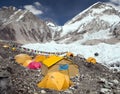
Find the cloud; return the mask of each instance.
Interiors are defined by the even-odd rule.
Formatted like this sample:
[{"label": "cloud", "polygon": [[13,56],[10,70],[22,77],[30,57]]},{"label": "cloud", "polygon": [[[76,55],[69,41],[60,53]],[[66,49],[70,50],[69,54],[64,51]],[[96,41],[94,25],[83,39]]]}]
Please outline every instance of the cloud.
[{"label": "cloud", "polygon": [[57,24],[58,23],[57,20],[57,18],[52,8],[48,6],[44,6],[39,2],[33,2],[32,4],[28,5],[20,6],[23,8],[30,11],[31,12],[44,20],[49,19],[51,19],[54,23],[53,18]]},{"label": "cloud", "polygon": [[37,6],[43,6],[38,2],[34,2],[34,5]]},{"label": "cloud", "polygon": [[40,8],[40,6],[42,6],[39,2],[35,2],[31,5],[24,5],[23,7],[27,10],[28,10],[34,14],[36,15],[40,15],[44,13],[43,12]]}]

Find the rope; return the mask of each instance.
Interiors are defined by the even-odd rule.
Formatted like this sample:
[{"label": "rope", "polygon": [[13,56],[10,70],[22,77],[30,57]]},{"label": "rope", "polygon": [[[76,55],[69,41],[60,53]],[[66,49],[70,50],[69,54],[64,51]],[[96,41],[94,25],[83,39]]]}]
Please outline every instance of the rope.
[{"label": "rope", "polygon": [[22,44],[18,44],[16,41],[12,41],[0,40],[0,42],[6,43],[7,44],[12,47],[15,47],[17,51],[18,50],[21,50],[19,51],[24,52],[36,54],[47,54],[48,55],[53,54],[58,55],[62,55],[67,53],[67,51],[65,52],[52,52],[40,51],[32,49],[21,47]]}]

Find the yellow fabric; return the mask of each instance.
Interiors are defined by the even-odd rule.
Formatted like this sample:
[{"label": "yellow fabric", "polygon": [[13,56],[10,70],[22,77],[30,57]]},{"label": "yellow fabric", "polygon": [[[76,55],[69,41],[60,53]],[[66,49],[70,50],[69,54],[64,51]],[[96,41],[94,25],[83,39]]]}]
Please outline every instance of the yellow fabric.
[{"label": "yellow fabric", "polygon": [[46,88],[54,89],[57,90],[61,90],[62,88],[63,82],[64,84],[64,79],[62,78],[61,80],[61,77],[63,77],[63,75],[59,73],[52,73],[51,75],[50,73],[48,80],[46,84]]},{"label": "yellow fabric", "polygon": [[22,64],[27,60],[32,60],[32,59],[29,55],[25,54],[20,54],[15,56],[15,61],[20,64]]},{"label": "yellow fabric", "polygon": [[86,61],[93,64],[96,64],[96,59],[92,57],[89,57]]},{"label": "yellow fabric", "polygon": [[70,81],[68,76],[66,74],[65,77],[64,83],[62,88],[63,90],[68,88],[70,85]]},{"label": "yellow fabric", "polygon": [[34,61],[39,62],[40,62],[44,61],[47,57],[43,55],[37,55],[34,59]]},{"label": "yellow fabric", "polygon": [[54,64],[63,59],[63,57],[57,56],[52,56],[43,61],[43,64],[47,66],[48,67],[52,66]]},{"label": "yellow fabric", "polygon": [[51,54],[47,57],[51,58],[49,57],[56,56],[55,54]]},{"label": "yellow fabric", "polygon": [[15,51],[17,49],[14,47],[13,46],[12,51]]},{"label": "yellow fabric", "polygon": [[33,61],[31,60],[26,60],[23,64],[24,67],[26,67]]},{"label": "yellow fabric", "polygon": [[45,88],[57,90],[64,90],[68,88],[69,88],[70,84],[70,80],[68,75],[65,75],[59,72],[50,72],[52,73],[48,73],[45,77],[46,78],[42,78],[44,79],[36,85],[41,88]]},{"label": "yellow fabric", "polygon": [[[68,64],[69,67],[68,68],[66,71],[69,76],[72,77],[77,76],[75,75],[79,75],[79,71],[78,66],[71,61],[63,58],[63,59],[59,61],[53,65],[49,67],[47,67],[47,66],[43,64],[41,69],[42,71],[42,75],[45,75],[50,72],[54,72],[58,71],[65,74],[65,70],[63,71],[59,70],[60,63],[61,64]],[[43,63],[44,63],[44,62],[43,61]],[[74,71],[73,72],[73,70],[74,70]],[[70,74],[68,74],[68,73],[69,73]]]},{"label": "yellow fabric", "polygon": [[[47,73],[58,71],[64,74],[68,74],[70,76],[68,77],[73,77],[77,75],[80,75],[79,72],[78,66],[73,64],[69,65],[68,69],[66,70],[59,70],[59,66],[60,65],[56,64],[54,65],[47,70]],[[73,72],[73,70],[74,70],[74,71]]]}]

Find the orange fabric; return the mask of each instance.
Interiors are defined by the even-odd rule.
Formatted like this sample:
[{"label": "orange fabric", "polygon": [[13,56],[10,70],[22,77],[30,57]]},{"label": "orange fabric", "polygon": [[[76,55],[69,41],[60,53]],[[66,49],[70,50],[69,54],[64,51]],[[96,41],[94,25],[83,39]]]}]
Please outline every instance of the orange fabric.
[{"label": "orange fabric", "polygon": [[13,46],[12,51],[16,51],[16,48],[14,47]]},{"label": "orange fabric", "polygon": [[39,62],[43,62],[47,57],[44,55],[37,55],[34,59],[34,61]]},{"label": "orange fabric", "polygon": [[89,63],[96,64],[96,59],[92,57],[89,57],[86,61]]},{"label": "orange fabric", "polygon": [[24,67],[26,67],[33,61],[31,60],[26,60],[23,64]]},{"label": "orange fabric", "polygon": [[19,54],[15,56],[15,61],[20,64],[22,64],[27,60],[32,60],[32,59],[29,55],[25,54]]},{"label": "orange fabric", "polygon": [[57,90],[64,90],[68,88],[70,88],[68,87],[72,84],[70,84],[71,82],[69,76],[61,73],[59,72],[50,72],[52,73],[48,73],[42,81],[38,83],[38,87],[43,88],[45,88]]},{"label": "orange fabric", "polygon": [[72,56],[73,57],[74,56],[73,53],[69,52],[66,54],[68,57]]},{"label": "orange fabric", "polygon": [[63,57],[57,56],[53,56],[55,55],[51,56],[45,60],[44,59],[43,64],[47,66],[48,67],[49,67],[55,64],[59,61],[63,59]]}]

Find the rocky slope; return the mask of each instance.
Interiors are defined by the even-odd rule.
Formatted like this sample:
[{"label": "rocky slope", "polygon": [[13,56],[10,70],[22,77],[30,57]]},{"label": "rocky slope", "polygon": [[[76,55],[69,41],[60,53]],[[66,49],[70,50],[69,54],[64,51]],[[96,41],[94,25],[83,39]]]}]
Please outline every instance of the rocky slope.
[{"label": "rocky slope", "polygon": [[111,29],[110,32],[112,33],[114,37],[120,40],[120,22],[119,22],[115,24],[114,24]]},{"label": "rocky slope", "polygon": [[[89,64],[85,62],[85,59],[78,56],[71,58],[71,60],[79,66],[79,71],[80,75],[70,79],[73,81],[74,85],[73,85],[67,90],[62,91],[58,91],[46,89],[39,88],[35,85],[44,77],[41,74],[41,70],[31,70],[23,67],[16,63],[12,58],[13,57],[17,54],[22,53],[18,51],[20,50],[14,51],[16,52],[9,50],[11,49],[4,49],[1,47],[0,50],[0,89],[1,94],[45,94],[43,93],[50,94],[119,94],[120,92],[120,74],[119,72],[111,71],[107,68],[99,63],[95,65],[87,65]],[[3,46],[3,44],[1,42],[0,45],[1,46]]]},{"label": "rocky slope", "polygon": [[0,39],[7,40],[12,40],[17,41],[21,43],[34,42],[43,42],[50,41],[52,37],[51,32],[51,31],[45,23],[45,22],[40,19],[34,15],[30,12],[26,10],[16,9],[15,7],[11,7],[11,6],[9,7],[4,7],[0,9]]}]

